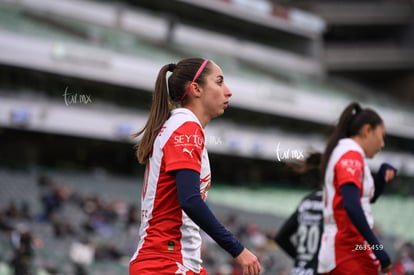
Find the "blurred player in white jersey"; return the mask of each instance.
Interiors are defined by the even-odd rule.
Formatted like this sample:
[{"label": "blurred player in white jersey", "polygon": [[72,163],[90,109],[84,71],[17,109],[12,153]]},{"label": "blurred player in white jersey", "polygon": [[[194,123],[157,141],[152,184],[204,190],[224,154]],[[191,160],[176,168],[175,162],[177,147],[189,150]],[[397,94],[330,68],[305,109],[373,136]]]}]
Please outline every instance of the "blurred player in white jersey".
[{"label": "blurred player in white jersey", "polygon": [[[260,273],[260,264],[256,256],[247,249],[218,221],[205,202],[211,182],[210,165],[204,142],[204,128],[209,120],[224,113],[232,94],[225,84],[223,73],[220,67],[212,61],[200,58],[186,58],[177,63],[162,66],[157,78],[149,117],[145,127],[134,136],[143,135],[137,146],[137,155],[139,163],[147,165],[141,201],[141,222],[138,247],[130,262],[130,275],[166,275],[180,274],[185,275],[208,274],[202,266],[200,254],[201,245],[200,228],[213,238],[221,247],[231,254],[242,267],[244,275],[256,275]],[[172,74],[166,79],[168,70]]]},{"label": "blurred player in white jersey", "polygon": [[374,178],[366,162],[366,158],[372,158],[384,145],[385,127],[383,121],[375,111],[368,108],[362,109],[358,103],[350,103],[342,113],[332,135],[329,140],[322,159],[322,173],[324,177],[324,191],[323,195],[324,205],[324,230],[319,253],[318,272],[333,275],[361,274],[368,275],[378,275],[380,271],[386,273],[390,271],[391,265],[390,258],[372,230],[373,226],[373,218],[370,204],[376,201],[378,197],[383,191],[385,183],[393,179],[396,171],[391,165],[384,163]]}]

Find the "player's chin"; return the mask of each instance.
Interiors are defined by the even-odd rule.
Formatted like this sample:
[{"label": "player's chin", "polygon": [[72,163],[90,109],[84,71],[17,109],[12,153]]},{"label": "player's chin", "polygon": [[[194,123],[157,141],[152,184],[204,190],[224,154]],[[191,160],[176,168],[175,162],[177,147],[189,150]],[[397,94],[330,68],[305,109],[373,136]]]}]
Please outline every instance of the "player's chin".
[{"label": "player's chin", "polygon": [[220,109],[216,112],[215,117],[223,115],[225,110],[224,109],[223,107],[222,109]]},{"label": "player's chin", "polygon": [[220,108],[220,114],[223,114],[228,107],[228,105],[224,105],[224,106],[221,107],[223,108]]},{"label": "player's chin", "polygon": [[367,158],[371,159],[372,158],[378,153],[382,150],[381,149],[377,149],[379,150],[375,150],[374,152],[371,152],[371,154],[367,154]]},{"label": "player's chin", "polygon": [[366,158],[369,159],[370,159],[374,158],[377,153],[378,152],[372,152],[374,153],[370,153],[366,154]]}]

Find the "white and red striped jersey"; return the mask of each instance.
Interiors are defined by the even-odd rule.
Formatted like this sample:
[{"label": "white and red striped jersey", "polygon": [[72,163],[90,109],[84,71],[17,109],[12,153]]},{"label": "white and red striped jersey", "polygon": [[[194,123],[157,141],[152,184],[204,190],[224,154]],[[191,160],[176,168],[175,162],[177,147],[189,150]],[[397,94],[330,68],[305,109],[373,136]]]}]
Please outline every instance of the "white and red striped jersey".
[{"label": "white and red striped jersey", "polygon": [[200,255],[201,242],[200,229],[184,212],[180,207],[177,193],[175,176],[168,172],[180,169],[191,169],[200,173],[200,188],[201,196],[205,201],[211,182],[211,176],[208,155],[204,142],[204,131],[196,116],[190,110],[183,108],[173,109],[170,117],[163,126],[153,145],[153,150],[146,167],[141,202],[141,222],[138,245],[137,249],[131,260],[159,257],[166,257],[199,274],[202,262]]},{"label": "white and red striped jersey", "polygon": [[322,236],[319,254],[318,273],[326,273],[332,270],[343,261],[359,255],[351,252],[357,247],[355,246],[366,242],[364,238],[352,223],[343,206],[340,188],[342,185],[350,182],[355,183],[360,190],[360,199],[362,208],[369,225],[373,228],[373,218],[371,210],[370,201],[374,193],[374,181],[369,168],[365,161],[365,154],[362,148],[352,138],[345,138],[340,140],[338,144],[333,151],[327,166],[325,177],[325,184],[323,196],[324,206],[324,232]]}]

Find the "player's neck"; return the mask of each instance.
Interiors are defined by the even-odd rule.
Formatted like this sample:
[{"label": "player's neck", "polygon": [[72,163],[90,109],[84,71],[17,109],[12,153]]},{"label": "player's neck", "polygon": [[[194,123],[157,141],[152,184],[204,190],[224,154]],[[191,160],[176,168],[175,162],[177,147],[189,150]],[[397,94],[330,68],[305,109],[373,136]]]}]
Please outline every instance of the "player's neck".
[{"label": "player's neck", "polygon": [[363,150],[366,156],[366,139],[363,138],[357,135],[351,138],[363,149]]},{"label": "player's neck", "polygon": [[194,114],[198,119],[203,129],[206,126],[210,119],[210,117],[202,111],[202,109],[198,107],[194,104],[188,104],[183,108],[186,108],[190,110],[190,111],[194,113]]}]

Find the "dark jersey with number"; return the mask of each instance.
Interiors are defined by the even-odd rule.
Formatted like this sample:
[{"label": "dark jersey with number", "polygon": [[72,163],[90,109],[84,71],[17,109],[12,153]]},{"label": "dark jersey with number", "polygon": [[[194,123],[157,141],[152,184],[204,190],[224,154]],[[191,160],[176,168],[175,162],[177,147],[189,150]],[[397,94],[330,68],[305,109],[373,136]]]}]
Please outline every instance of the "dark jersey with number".
[{"label": "dark jersey with number", "polygon": [[317,274],[318,254],[321,235],[323,231],[323,212],[322,191],[316,191],[303,199],[295,211],[282,226],[274,239],[283,250],[287,253],[295,260],[294,267],[292,271],[292,275],[312,275]]}]

